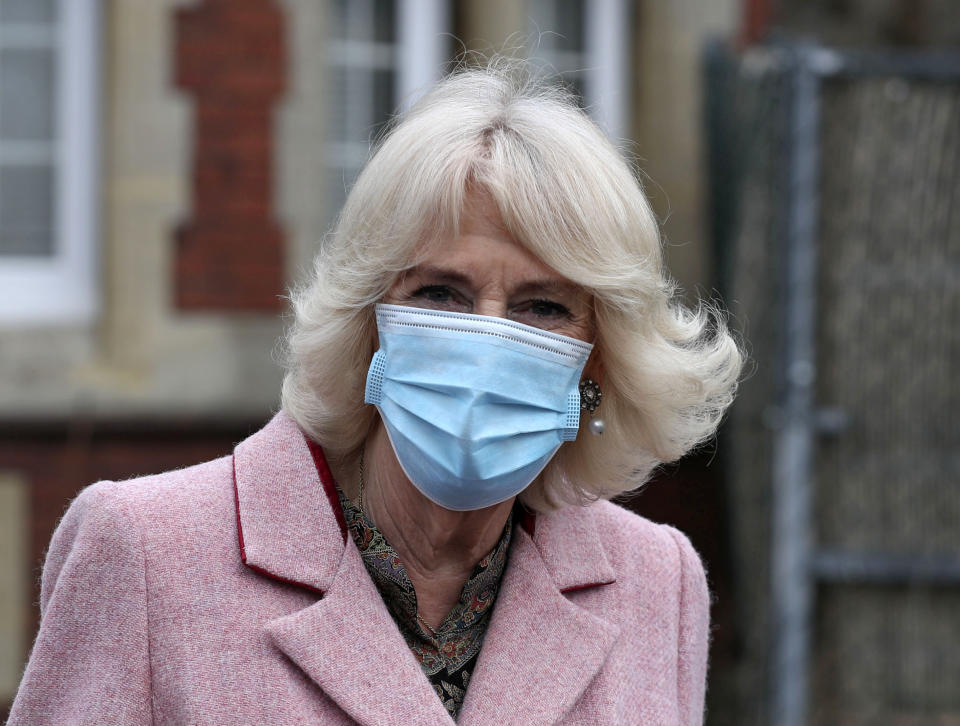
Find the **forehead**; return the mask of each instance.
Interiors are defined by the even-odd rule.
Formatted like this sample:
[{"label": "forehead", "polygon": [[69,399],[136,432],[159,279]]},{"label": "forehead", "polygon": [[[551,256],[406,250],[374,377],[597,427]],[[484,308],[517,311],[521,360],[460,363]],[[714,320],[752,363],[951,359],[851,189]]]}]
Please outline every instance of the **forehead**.
[{"label": "forehead", "polygon": [[412,272],[424,275],[469,278],[480,284],[491,278],[514,284],[527,284],[535,282],[543,287],[572,288],[578,287],[547,264],[517,240],[504,225],[497,206],[489,194],[478,190],[467,194],[463,209],[459,216],[457,230],[442,236],[422,248]]}]

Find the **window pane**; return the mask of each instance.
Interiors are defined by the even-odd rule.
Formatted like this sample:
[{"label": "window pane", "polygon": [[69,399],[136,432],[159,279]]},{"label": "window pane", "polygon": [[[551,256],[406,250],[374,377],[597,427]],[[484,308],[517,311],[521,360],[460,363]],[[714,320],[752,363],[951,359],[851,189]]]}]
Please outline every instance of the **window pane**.
[{"label": "window pane", "polygon": [[48,23],[54,21],[56,6],[55,0],[0,0],[0,22]]},{"label": "window pane", "polygon": [[53,172],[49,166],[0,166],[0,255],[15,255],[48,256],[53,254]]},{"label": "window pane", "polygon": [[52,50],[39,48],[7,48],[0,51],[0,137],[4,140],[48,140],[52,138],[54,105],[54,60]]},{"label": "window pane", "polygon": [[348,37],[347,31],[348,4],[347,0],[335,0],[327,5],[328,11],[327,19],[328,27],[328,31],[331,37],[344,39]]},{"label": "window pane", "polygon": [[378,70],[373,73],[373,101],[372,105],[373,117],[369,120],[372,128],[372,139],[378,138],[383,127],[389,119],[395,107],[394,93],[395,89],[395,72],[391,70]]},{"label": "window pane", "polygon": [[329,21],[331,36],[344,39],[393,43],[396,36],[395,26],[396,20],[396,0],[335,0],[330,5]]},{"label": "window pane", "polygon": [[584,31],[584,0],[556,0],[555,7],[555,30],[558,35],[553,38],[554,47],[559,50],[583,51],[584,45],[583,37]]},{"label": "window pane", "polygon": [[585,91],[585,79],[582,73],[573,74],[564,74],[563,79],[568,89],[576,95],[578,105],[585,110],[584,89]]},{"label": "window pane", "polygon": [[329,97],[331,101],[329,108],[331,123],[331,137],[337,141],[343,141],[350,138],[350,125],[348,117],[348,100],[347,90],[349,81],[347,68],[341,66],[333,66],[329,71]]},{"label": "window pane", "polygon": [[378,42],[391,43],[395,42],[395,38],[396,34],[395,29],[396,22],[395,13],[395,0],[374,0],[373,6],[374,40]]},{"label": "window pane", "polygon": [[339,141],[367,141],[370,137],[372,122],[370,117],[371,101],[369,97],[371,73],[367,70],[348,67],[335,67],[332,74],[332,87],[338,102],[333,105],[333,138]]},{"label": "window pane", "polygon": [[351,168],[335,168],[330,170],[327,189],[325,191],[327,197],[326,201],[327,207],[331,215],[337,214],[341,209],[349,191],[355,181],[358,171]]},{"label": "window pane", "polygon": [[356,68],[345,68],[341,66],[331,69],[331,98],[339,99],[331,105],[332,122],[331,126],[332,138],[338,141],[368,142],[376,138],[381,128],[388,120],[395,107],[395,70],[371,70]]},{"label": "window pane", "polygon": [[327,202],[328,220],[339,209],[369,151],[369,144],[377,138],[396,107],[396,51],[398,15],[397,0],[329,0],[330,16],[328,32],[339,41],[340,53],[331,59],[328,67],[329,119],[327,153],[330,177]]}]

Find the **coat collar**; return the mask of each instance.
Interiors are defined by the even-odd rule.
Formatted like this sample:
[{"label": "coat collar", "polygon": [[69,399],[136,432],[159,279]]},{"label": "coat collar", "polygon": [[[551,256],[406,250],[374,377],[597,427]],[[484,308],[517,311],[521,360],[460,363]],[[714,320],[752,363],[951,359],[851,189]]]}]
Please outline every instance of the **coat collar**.
[{"label": "coat collar", "polygon": [[[332,478],[319,447],[312,447],[296,424],[282,411],[265,428],[237,446],[233,457],[240,557],[248,567],[270,578],[309,589],[323,597],[310,606],[270,622],[265,629],[273,642],[351,716],[363,724],[395,720],[398,708],[408,715],[404,723],[450,723],[450,719],[402,638],[365,569],[354,543],[347,535]],[[576,507],[536,517],[535,523],[516,529],[497,604],[459,721],[466,723],[512,722],[551,723],[573,704],[601,666],[619,631],[618,627],[578,606],[566,593],[613,583],[616,576],[606,557],[593,507]],[[533,713],[530,699],[505,699],[497,692],[508,683],[521,683],[541,710]]]},{"label": "coat collar", "polygon": [[534,541],[521,529],[511,544],[510,563],[504,577],[483,646],[458,721],[463,724],[522,723],[531,726],[556,723],[572,708],[602,666],[620,633],[620,627],[578,605],[558,588]]},{"label": "coat collar", "polygon": [[351,539],[346,546],[338,570],[321,599],[307,607],[268,622],[264,628],[270,640],[352,718],[359,723],[371,726],[387,723],[401,723],[450,726],[453,722],[394,623],[374,584],[367,574],[358,550]]},{"label": "coat collar", "polygon": [[327,482],[321,482],[319,467],[314,464],[306,439],[300,429],[285,413],[280,412],[262,429],[236,447],[234,454],[234,478],[240,558],[249,568],[274,579],[301,586],[322,595],[330,586],[344,552],[346,530],[338,520],[339,508],[334,509],[325,495],[325,487],[334,487],[325,460],[322,467]]},{"label": "coat collar", "polygon": [[[347,535],[332,476],[320,447],[310,443],[294,421],[281,411],[265,427],[237,446],[234,453],[234,476],[240,555],[247,566],[271,578],[298,585],[322,594],[328,589],[344,551]],[[591,507],[569,507],[559,511],[526,518],[523,524],[558,590],[567,592],[615,582],[615,574],[607,559],[601,539],[601,532]]]}]

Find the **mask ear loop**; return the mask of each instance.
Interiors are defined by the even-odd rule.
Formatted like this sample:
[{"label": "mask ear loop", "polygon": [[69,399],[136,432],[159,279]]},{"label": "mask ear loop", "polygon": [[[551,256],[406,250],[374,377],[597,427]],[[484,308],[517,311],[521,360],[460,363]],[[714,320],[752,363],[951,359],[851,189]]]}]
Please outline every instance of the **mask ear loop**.
[{"label": "mask ear loop", "polygon": [[589,411],[590,419],[588,427],[592,435],[600,436],[604,433],[605,427],[605,423],[604,419],[598,416],[595,417],[595,412],[600,405],[602,400],[602,392],[598,383],[589,378],[586,378],[580,381],[579,388],[581,403],[581,410]]}]

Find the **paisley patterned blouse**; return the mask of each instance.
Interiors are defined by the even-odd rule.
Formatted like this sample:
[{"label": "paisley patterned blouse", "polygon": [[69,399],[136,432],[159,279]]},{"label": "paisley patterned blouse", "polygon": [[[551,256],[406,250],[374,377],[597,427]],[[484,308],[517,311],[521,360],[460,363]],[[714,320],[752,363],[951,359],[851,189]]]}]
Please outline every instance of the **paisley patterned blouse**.
[{"label": "paisley patterned blouse", "polygon": [[417,597],[414,588],[397,553],[377,528],[356,505],[338,490],[347,525],[360,552],[366,568],[378,589],[404,638],[449,713],[455,720],[462,705],[471,675],[475,667],[490,618],[505,566],[511,537],[513,516],[509,517],[500,539],[492,551],[480,560],[464,585],[458,602],[435,631],[418,617]]}]

